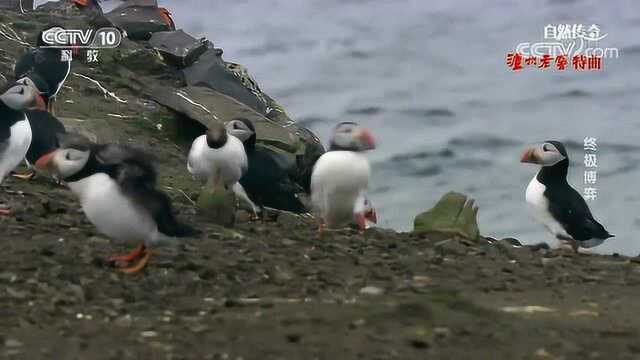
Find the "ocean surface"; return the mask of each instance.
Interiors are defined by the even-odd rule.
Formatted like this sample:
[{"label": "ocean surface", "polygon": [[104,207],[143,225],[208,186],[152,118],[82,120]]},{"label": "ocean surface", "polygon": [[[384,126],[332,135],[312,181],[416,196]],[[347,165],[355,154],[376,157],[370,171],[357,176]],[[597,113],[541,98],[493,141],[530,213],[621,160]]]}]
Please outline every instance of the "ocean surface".
[{"label": "ocean surface", "polygon": [[[570,181],[581,193],[584,187],[583,138],[597,137],[597,199],[588,202],[596,218],[616,237],[597,248],[596,252],[636,255],[640,254],[640,192],[636,186],[640,177],[640,70],[640,1],[567,0],[526,1],[370,0],[264,0],[244,1],[160,0],[172,12],[177,26],[196,36],[205,36],[224,49],[224,58],[245,65],[264,91],[281,103],[292,118],[310,127],[326,142],[332,126],[341,121],[357,121],[373,131],[380,146],[368,156],[372,164],[371,198],[378,211],[381,226],[410,231],[415,214],[431,207],[447,191],[456,190],[475,198],[479,207],[479,226],[484,235],[499,237],[513,236],[525,242],[553,241],[544,228],[532,220],[525,205],[524,191],[538,167],[518,163],[524,146],[551,138],[567,143],[571,161]],[[602,34],[609,34],[598,45],[619,48],[619,58],[605,59],[601,70],[587,72],[528,69],[513,73],[505,63],[505,56],[520,42],[542,42],[545,24],[599,24]]]}]

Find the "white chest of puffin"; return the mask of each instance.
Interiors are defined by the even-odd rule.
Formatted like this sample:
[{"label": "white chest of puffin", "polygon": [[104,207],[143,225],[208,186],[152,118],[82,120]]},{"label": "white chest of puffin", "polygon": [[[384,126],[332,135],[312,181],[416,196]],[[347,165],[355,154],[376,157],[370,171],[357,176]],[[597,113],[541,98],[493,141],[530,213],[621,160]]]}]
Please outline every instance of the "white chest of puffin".
[{"label": "white chest of puffin", "polygon": [[365,220],[365,204],[370,174],[370,164],[362,152],[376,148],[373,138],[369,131],[352,122],[344,122],[337,125],[331,138],[329,151],[321,156],[314,166],[311,178],[311,195],[313,207],[320,222],[320,231],[325,227],[334,228],[347,224],[355,219],[361,230],[364,230]]},{"label": "white chest of puffin", "polygon": [[0,95],[0,183],[24,158],[27,152],[31,142],[32,136],[31,128],[25,112],[29,107],[35,106],[36,96],[32,88],[26,85],[19,83],[15,83],[8,86]]}]

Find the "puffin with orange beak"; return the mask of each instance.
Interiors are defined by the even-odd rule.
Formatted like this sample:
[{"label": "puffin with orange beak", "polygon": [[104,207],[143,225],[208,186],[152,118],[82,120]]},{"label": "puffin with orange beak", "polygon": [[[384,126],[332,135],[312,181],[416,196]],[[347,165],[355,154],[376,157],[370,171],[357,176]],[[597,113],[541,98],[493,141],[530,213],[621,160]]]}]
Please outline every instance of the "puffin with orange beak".
[{"label": "puffin with orange beak", "polygon": [[95,225],[98,231],[116,241],[125,242],[138,242],[138,247],[129,254],[109,257],[108,261],[125,273],[136,273],[145,267],[151,255],[151,247],[178,237],[195,236],[200,232],[188,225],[180,223],[175,216],[168,196],[156,189],[157,175],[149,155],[137,149],[123,145],[107,144],[94,144],[79,135],[73,134],[60,135],[60,148],[41,157],[35,164],[38,169],[49,172],[64,182],[79,199],[83,210],[89,221]]},{"label": "puffin with orange beak", "polygon": [[47,106],[42,94],[47,92],[48,88],[46,82],[36,74],[33,73],[17,81],[30,87],[35,94],[36,98],[36,104],[35,108],[26,110],[26,114],[29,121],[32,133],[32,139],[29,148],[25,157],[25,162],[30,170],[23,174],[14,174],[11,176],[25,180],[30,180],[35,178],[37,174],[34,170],[34,165],[38,158],[45,154],[54,150],[58,147],[58,135],[66,133],[63,123],[47,110]]},{"label": "puffin with orange beak", "polygon": [[[27,152],[32,139],[32,131],[25,111],[30,108],[36,106],[36,94],[33,88],[23,83],[13,83],[0,92],[0,185],[8,174],[16,168]],[[11,212],[7,209],[1,208],[0,215],[7,215]]]},{"label": "puffin with orange beak", "polygon": [[526,201],[537,220],[544,224],[556,239],[570,243],[576,253],[579,247],[590,248],[599,245],[605,240],[613,236],[599,223],[594,219],[588,206],[583,198],[567,181],[569,158],[563,143],[556,141],[546,141],[541,144],[526,149],[521,158],[521,163],[530,163],[539,165],[542,167],[530,182],[526,190]]},{"label": "puffin with orange beak", "polygon": [[353,122],[344,122],[337,125],[333,132],[330,144],[329,151],[321,156],[314,166],[311,178],[311,197],[313,206],[319,221],[319,231],[323,231],[325,227],[335,228],[355,220],[361,232],[365,230],[367,220],[376,222],[375,212],[367,198],[367,193],[370,174],[370,165],[363,152],[374,149],[375,142],[371,133],[366,129]]}]

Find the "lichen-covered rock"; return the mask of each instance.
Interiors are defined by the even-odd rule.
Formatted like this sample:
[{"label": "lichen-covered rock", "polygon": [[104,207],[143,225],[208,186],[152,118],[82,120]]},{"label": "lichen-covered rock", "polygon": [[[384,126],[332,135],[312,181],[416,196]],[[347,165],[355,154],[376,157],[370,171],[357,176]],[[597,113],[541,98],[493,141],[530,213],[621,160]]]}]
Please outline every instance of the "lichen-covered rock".
[{"label": "lichen-covered rock", "polygon": [[476,241],[480,239],[480,234],[477,222],[477,216],[478,208],[474,205],[475,201],[462,194],[454,192],[449,192],[443,196],[433,208],[416,216],[414,223],[414,232],[421,233],[442,233],[450,235],[457,235],[467,239]]},{"label": "lichen-covered rock", "polygon": [[230,190],[228,190],[221,186],[214,186],[212,180],[209,180],[202,189],[196,204],[199,215],[206,218],[209,222],[228,227],[233,226],[235,222],[236,205],[237,203],[235,194]]}]

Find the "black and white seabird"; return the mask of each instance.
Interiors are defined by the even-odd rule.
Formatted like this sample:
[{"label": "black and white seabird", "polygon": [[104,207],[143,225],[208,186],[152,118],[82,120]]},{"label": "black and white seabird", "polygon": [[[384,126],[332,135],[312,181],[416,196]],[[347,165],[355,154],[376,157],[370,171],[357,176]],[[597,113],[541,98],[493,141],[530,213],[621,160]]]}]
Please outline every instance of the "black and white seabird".
[{"label": "black and white seabird", "polygon": [[[66,130],[62,122],[50,113],[46,111],[46,107],[41,95],[44,88],[46,92],[46,85],[39,76],[33,74],[16,82],[29,86],[36,95],[36,108],[27,110],[25,112],[29,122],[32,134],[31,142],[25,158],[28,167],[32,169],[37,159],[46,154],[52,151],[58,147],[58,135],[66,133]],[[36,173],[31,171],[25,174],[15,174],[12,176],[23,179],[33,179]]]},{"label": "black and white seabird", "polygon": [[[136,242],[140,244],[134,251],[127,255],[113,256],[109,260],[119,267],[121,271],[132,273],[141,270],[147,263],[151,254],[150,246],[178,237],[194,236],[198,231],[176,219],[168,196],[156,188],[157,174],[149,156],[140,150],[123,145],[108,144],[102,145],[90,143],[87,139],[75,134],[61,136],[60,148],[38,159],[36,166],[41,170],[50,172],[66,183],[69,188],[78,196],[84,213],[100,232],[117,241]],[[129,267],[125,267],[137,259],[141,260]]]},{"label": "black and white seabird", "polygon": [[[41,157],[53,151],[59,147],[59,136],[65,134],[66,130],[62,122],[50,113],[42,110],[27,110],[26,114],[29,121],[32,133],[32,139],[28,150],[25,156],[25,161],[30,170],[34,170],[36,161]],[[32,179],[36,175],[35,171],[30,173],[13,176],[24,179]]]},{"label": "black and white seabird", "polygon": [[321,231],[326,227],[333,228],[338,227],[355,219],[361,231],[365,229],[367,214],[375,214],[367,203],[367,192],[370,174],[370,166],[368,160],[361,152],[374,149],[375,145],[373,137],[369,131],[352,122],[344,122],[337,125],[331,138],[329,151],[321,156],[315,164],[311,178],[311,195],[313,206],[319,221]]},{"label": "black and white seabird", "polygon": [[[9,173],[15,169],[25,156],[31,142],[32,136],[31,128],[25,112],[26,109],[35,105],[36,94],[33,92],[31,87],[19,83],[15,83],[8,86],[0,95],[0,184]],[[9,211],[5,209],[0,209],[0,214],[7,215]]]},{"label": "black and white seabird", "polygon": [[17,62],[14,69],[15,78],[18,79],[35,74],[41,78],[47,85],[47,90],[41,89],[43,97],[50,111],[52,110],[54,100],[64,83],[70,72],[71,66],[71,59],[63,59],[63,51],[69,49],[46,47],[49,45],[43,41],[43,33],[48,32],[64,31],[61,26],[49,26],[41,31],[38,35],[37,43],[37,47],[33,50],[23,55]]},{"label": "black and white seabird", "polygon": [[202,183],[205,183],[211,180],[215,189],[222,185],[224,188],[233,190],[240,201],[249,204],[255,215],[257,211],[255,205],[249,198],[239,181],[243,175],[248,169],[247,155],[242,142],[234,136],[228,133],[224,125],[216,122],[212,124],[205,134],[198,137],[193,141],[188,157],[187,169],[194,177]]},{"label": "black and white seabird", "polygon": [[526,201],[533,211],[537,219],[560,241],[569,241],[576,252],[579,247],[590,248],[599,245],[608,238],[613,237],[603,226],[594,219],[588,206],[582,196],[570,186],[566,179],[569,165],[569,159],[564,145],[557,141],[547,141],[542,144],[528,148],[521,157],[521,162],[538,164],[542,167],[530,182],[526,190]]},{"label": "black and white seabird", "polygon": [[251,200],[260,207],[266,207],[298,213],[306,213],[307,209],[297,195],[304,193],[304,189],[293,180],[291,176],[295,165],[284,156],[271,149],[256,144],[256,131],[254,125],[247,118],[238,118],[230,121],[226,124],[227,132],[243,142],[248,161],[248,170],[239,181]]}]

